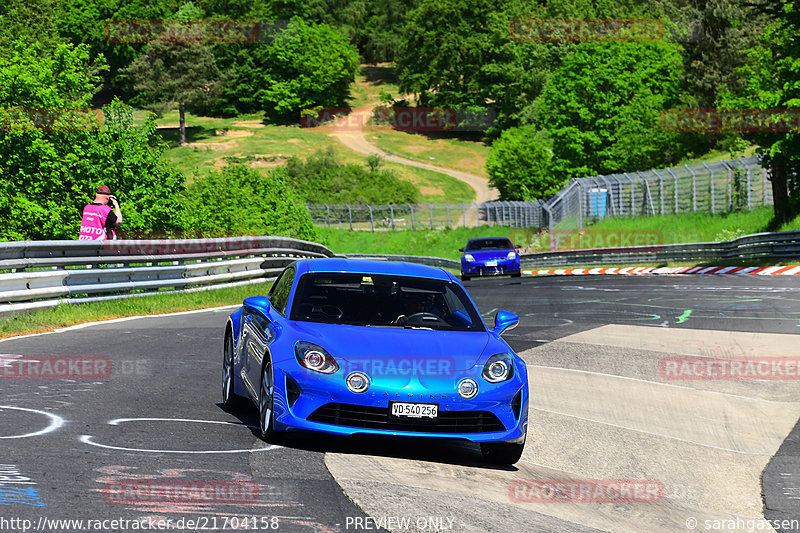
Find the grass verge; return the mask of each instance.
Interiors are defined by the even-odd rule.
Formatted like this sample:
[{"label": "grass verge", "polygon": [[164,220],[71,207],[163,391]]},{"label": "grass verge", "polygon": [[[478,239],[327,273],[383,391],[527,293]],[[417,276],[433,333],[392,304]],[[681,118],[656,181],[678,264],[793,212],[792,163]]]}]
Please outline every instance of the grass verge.
[{"label": "grass verge", "polygon": [[[702,213],[632,218],[610,218],[581,229],[559,229],[559,240],[565,249],[604,247],[641,244],[663,244],[719,241],[730,240],[743,235],[764,232],[772,217],[772,207],[765,207],[746,212],[737,212],[721,215]],[[337,253],[358,253],[424,255],[455,259],[461,258],[458,250],[471,238],[500,236],[509,237],[515,244],[525,247],[528,252],[549,251],[549,236],[548,231],[534,228],[488,227],[482,227],[435,230],[408,230],[371,232],[319,227],[318,234],[321,242]],[[781,231],[800,230],[800,216],[783,225]],[[637,234],[643,235],[644,242],[634,242]],[[625,244],[623,237],[633,241]]]},{"label": "grass verge", "polygon": [[266,294],[272,283],[261,284],[189,293],[179,293],[147,296],[124,299],[78,304],[62,304],[53,308],[17,315],[0,320],[0,339],[20,335],[46,332],[58,328],[94,321],[141,315],[150,315],[217,307],[226,305],[241,304],[242,300],[249,296]]}]

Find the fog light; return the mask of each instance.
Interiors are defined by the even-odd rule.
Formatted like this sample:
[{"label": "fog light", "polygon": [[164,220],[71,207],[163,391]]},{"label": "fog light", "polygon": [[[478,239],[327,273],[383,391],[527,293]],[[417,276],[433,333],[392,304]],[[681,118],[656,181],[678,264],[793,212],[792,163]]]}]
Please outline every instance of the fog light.
[{"label": "fog light", "polygon": [[478,387],[475,381],[468,378],[461,381],[458,385],[458,392],[461,397],[465,399],[471,399],[476,395],[478,391]]},{"label": "fog light", "polygon": [[369,387],[369,381],[368,377],[364,374],[360,372],[354,372],[348,376],[346,381],[348,387],[352,392],[357,393],[362,393],[366,391]]}]

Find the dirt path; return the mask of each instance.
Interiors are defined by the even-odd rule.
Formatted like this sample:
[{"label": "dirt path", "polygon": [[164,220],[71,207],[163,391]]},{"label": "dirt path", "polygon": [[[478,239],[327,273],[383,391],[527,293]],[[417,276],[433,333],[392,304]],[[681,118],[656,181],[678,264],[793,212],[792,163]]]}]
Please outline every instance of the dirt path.
[{"label": "dirt path", "polygon": [[[352,150],[366,155],[377,154],[383,157],[388,161],[441,173],[451,176],[467,184],[475,190],[475,202],[480,203],[490,201],[497,197],[497,191],[489,186],[487,179],[476,175],[430,164],[415,161],[391,154],[370,143],[364,135],[363,125],[372,111],[372,107],[366,107],[353,110],[348,121],[346,129],[337,129],[333,126],[331,135]],[[366,115],[364,119],[353,120],[356,116],[360,117]]]}]

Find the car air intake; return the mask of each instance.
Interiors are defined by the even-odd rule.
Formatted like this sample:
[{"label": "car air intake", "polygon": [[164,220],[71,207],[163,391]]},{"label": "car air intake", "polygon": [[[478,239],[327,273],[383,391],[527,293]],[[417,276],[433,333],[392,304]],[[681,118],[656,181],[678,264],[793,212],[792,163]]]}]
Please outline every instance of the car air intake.
[{"label": "car air intake", "polygon": [[328,403],[319,408],[308,417],[308,421],[348,427],[394,431],[434,433],[481,433],[506,431],[505,427],[493,413],[486,411],[439,411],[437,420],[403,419],[389,417],[389,408],[363,406],[338,403]]}]

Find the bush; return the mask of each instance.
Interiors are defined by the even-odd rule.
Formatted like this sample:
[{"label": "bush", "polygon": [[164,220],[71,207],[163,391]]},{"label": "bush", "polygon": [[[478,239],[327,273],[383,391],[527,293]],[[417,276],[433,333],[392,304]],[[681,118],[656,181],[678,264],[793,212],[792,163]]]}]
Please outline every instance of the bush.
[{"label": "bush", "polygon": [[500,191],[500,200],[530,200],[547,198],[557,193],[568,178],[555,176],[551,168],[552,152],[552,142],[544,132],[540,132],[530,126],[505,130],[500,139],[494,142],[486,162],[490,184]]},{"label": "bush", "polygon": [[338,161],[332,147],[325,151],[318,151],[304,161],[294,156],[286,163],[285,170],[292,185],[306,202],[315,203],[390,204],[417,203],[420,194],[411,183],[400,181],[391,170],[380,170],[381,162],[373,158],[367,160],[367,165],[363,166],[356,164],[343,164]]},{"label": "bush", "polygon": [[[134,127],[129,119],[132,109],[117,101],[103,109],[107,120],[102,126],[93,114],[67,112],[88,105],[104,65],[101,61],[90,61],[87,46],[59,45],[51,55],[43,54],[38,47],[16,43],[10,55],[0,60],[0,108],[10,108],[0,116],[0,192],[0,240],[77,239],[79,232],[82,210],[100,183],[110,186],[119,199],[124,219],[123,229],[131,231],[167,231],[177,229],[181,209],[172,202],[183,187],[183,177],[160,158],[164,148],[155,135],[155,124],[151,119],[140,127]],[[50,110],[60,118],[52,123],[35,124],[26,113],[16,114],[13,109]]]},{"label": "bush", "polygon": [[660,112],[680,105],[679,79],[682,71],[681,58],[677,44],[664,42],[642,43],[604,43],[580,43],[552,76],[541,97],[537,125],[548,132],[553,140],[553,169],[568,178],[659,168],[673,165],[686,154],[690,135],[665,130],[659,123]]},{"label": "bush", "polygon": [[185,208],[183,226],[185,231],[209,234],[264,235],[284,236],[309,240],[317,238],[311,219],[301,199],[288,184],[284,169],[275,169],[266,178],[256,170],[242,164],[233,164],[213,173],[189,186],[183,198]]},{"label": "bush", "polygon": [[350,84],[354,81],[359,61],[358,52],[341,32],[324,24],[314,25],[294,17],[285,30],[280,33],[268,49],[263,66],[265,70],[256,99],[271,118],[298,120],[302,110],[316,106],[329,107],[343,106],[349,94]]}]

